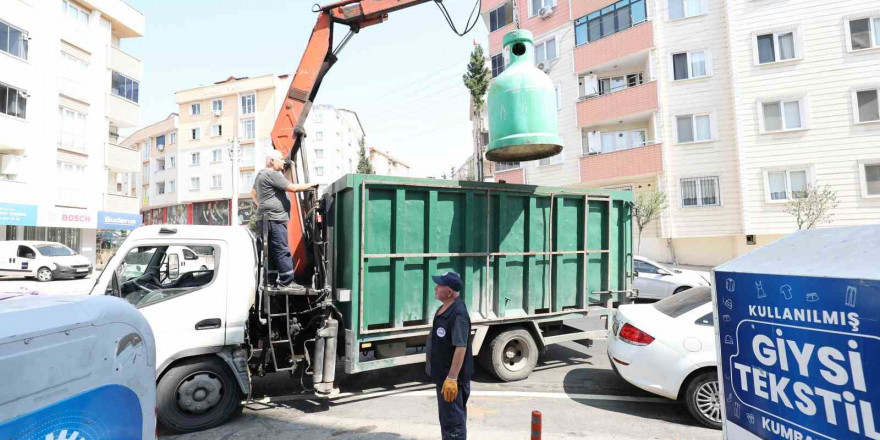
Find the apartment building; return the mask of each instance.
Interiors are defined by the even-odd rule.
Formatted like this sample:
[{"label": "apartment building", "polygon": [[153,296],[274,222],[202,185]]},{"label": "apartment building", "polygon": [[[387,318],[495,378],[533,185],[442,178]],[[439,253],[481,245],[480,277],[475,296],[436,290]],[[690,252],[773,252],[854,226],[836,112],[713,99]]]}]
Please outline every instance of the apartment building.
[{"label": "apartment building", "polygon": [[370,146],[369,151],[369,160],[375,174],[382,175],[408,177],[410,174],[410,165],[400,160],[389,153]]},{"label": "apartment building", "polygon": [[502,72],[507,56],[500,43],[503,35],[517,27],[532,30],[536,44],[536,66],[546,71],[557,87],[559,128],[565,147],[561,155],[540,161],[496,164],[495,180],[520,183],[648,191],[658,189],[668,194],[668,209],[643,234],[640,253],[650,258],[687,264],[716,265],[795,230],[794,218],[784,213],[785,200],[801,196],[806,185],[830,185],[841,201],[830,225],[876,223],[880,218],[876,196],[880,188],[880,124],[876,124],[879,59],[880,23],[877,10],[857,2],[800,2],[794,10],[788,4],[695,0],[549,0],[483,2],[483,16],[490,29],[490,62],[494,77]]},{"label": "apartment building", "polygon": [[359,158],[360,141],[365,138],[365,133],[357,114],[353,111],[344,109],[337,109],[330,105],[314,105],[310,111],[305,124],[305,128],[307,135],[304,140],[309,170],[308,177],[310,182],[319,184],[319,190],[323,191],[328,186],[344,175],[356,172]]},{"label": "apartment building", "polygon": [[52,240],[62,242],[95,262],[120,242],[126,231],[140,225],[133,177],[138,168],[138,152],[119,145],[118,129],[140,125],[139,95],[142,62],[121,50],[123,39],[143,37],[145,25],[144,15],[121,0],[53,1],[16,0],[5,1],[0,9],[0,239]]}]

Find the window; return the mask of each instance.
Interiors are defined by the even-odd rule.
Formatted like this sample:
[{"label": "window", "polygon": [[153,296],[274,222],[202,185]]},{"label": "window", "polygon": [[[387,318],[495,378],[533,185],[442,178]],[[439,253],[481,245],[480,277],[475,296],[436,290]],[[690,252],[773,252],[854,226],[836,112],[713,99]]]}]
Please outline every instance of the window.
[{"label": "window", "polygon": [[170,169],[174,169],[176,166],[176,157],[170,154],[167,158],[167,168]]},{"label": "window", "polygon": [[194,191],[198,191],[200,188],[200,178],[198,177],[192,177],[190,180],[190,190]]},{"label": "window", "polygon": [[491,56],[492,76],[493,78],[498,76],[503,72],[505,68],[505,64],[503,54],[499,54]]},{"label": "window", "polygon": [[191,139],[194,140],[199,140],[200,138],[200,128],[196,127],[198,128],[192,128],[191,131]]},{"label": "window", "polygon": [[319,159],[324,157],[324,153],[323,149],[315,149],[314,151],[315,155],[316,156],[314,157]]},{"label": "window", "polygon": [[783,201],[795,198],[801,198],[806,197],[806,192],[808,184],[808,171],[804,169],[769,171],[765,173],[765,178],[769,197],[767,201]]},{"label": "window", "polygon": [[150,168],[149,163],[145,163],[142,167],[142,171],[143,179],[144,182],[148,182],[149,180]]},{"label": "window", "polygon": [[549,9],[557,6],[557,0],[530,0],[530,17],[538,14],[543,7]]},{"label": "window", "polygon": [[131,174],[133,173],[119,172],[114,172],[110,171],[111,180],[115,182],[113,192],[124,195],[131,195],[130,191],[132,187],[130,182],[132,181]]},{"label": "window", "polygon": [[860,169],[862,188],[862,197],[880,197],[880,162],[875,162],[873,163],[860,163]]},{"label": "window", "polygon": [[545,158],[539,160],[539,166],[551,165],[561,163],[564,161],[563,155],[561,154],[556,154],[556,155]]},{"label": "window", "polygon": [[222,136],[222,125],[218,124],[213,124],[211,127],[211,136],[213,137],[217,137]]},{"label": "window", "polygon": [[555,37],[545,41],[534,45],[535,51],[535,59],[536,65],[544,63],[545,64],[558,58]]},{"label": "window", "polygon": [[673,80],[682,80],[696,78],[706,77],[711,75],[711,58],[708,51],[694,51],[688,52],[676,53],[672,55],[673,76]]},{"label": "window", "polygon": [[323,176],[324,174],[324,167],[320,166],[316,166],[318,167],[315,167],[315,172],[316,176]]},{"label": "window", "polygon": [[676,126],[678,143],[687,143],[709,141],[713,139],[712,134],[712,120],[711,116],[707,114],[701,115],[684,115],[676,117]]},{"label": "window", "polygon": [[36,255],[35,251],[31,248],[27,246],[22,246],[18,246],[16,257],[20,258],[31,259],[35,259]]},{"label": "window", "polygon": [[[64,107],[59,107],[59,118],[60,116],[58,147],[74,151],[85,152],[86,148],[85,137],[86,137],[87,115]],[[149,155],[149,148],[147,155]]]},{"label": "window", "polygon": [[196,166],[200,165],[200,152],[195,152],[190,154],[191,157],[190,164]]},{"label": "window", "polygon": [[26,119],[27,98],[28,96],[26,91],[1,83],[0,84],[0,113],[19,118]]},{"label": "window", "polygon": [[[62,51],[60,53],[62,64],[64,67],[64,71],[66,75],[75,74],[84,75],[88,73],[89,62],[81,59],[71,54]],[[0,41],[0,47],[2,47],[2,41]],[[0,23],[0,27],[2,27],[2,23]],[[0,32],[2,32],[1,28]],[[1,34],[0,38],[2,38]]]},{"label": "window", "polygon": [[637,260],[633,260],[633,266],[634,270],[641,274],[660,274],[660,268],[652,264],[643,261]]},{"label": "window", "polygon": [[[172,246],[162,244],[158,245],[134,247],[125,257],[124,264],[120,265],[115,274],[119,282],[108,285],[106,293],[119,296],[138,308],[168,300],[202,289],[212,283],[215,277],[214,267],[218,267],[218,255],[214,246],[199,244],[199,248],[206,261],[213,261],[213,264],[204,265],[208,270],[201,270],[202,264],[181,264],[181,260],[187,250],[178,245]],[[127,283],[124,293],[113,291],[127,281],[142,277],[146,274],[156,274],[148,288],[141,283]]]},{"label": "window", "polygon": [[165,186],[164,182],[158,182],[156,186],[156,195],[164,195],[165,193]]},{"label": "window", "polygon": [[[599,145],[588,145],[591,153],[609,153],[643,146],[647,144],[645,130],[635,129],[637,130],[628,130],[612,132],[601,132],[599,136],[593,137],[594,142]],[[590,137],[588,134],[587,139],[588,144],[590,141]]]},{"label": "window", "polygon": [[200,103],[191,103],[190,106],[190,115],[200,115],[201,111],[200,107]]},{"label": "window", "polygon": [[255,121],[252,119],[246,120],[241,121],[241,128],[242,138],[245,140],[255,140]]},{"label": "window", "polygon": [[323,139],[323,132],[321,131],[316,131],[315,136],[315,140],[318,141],[322,141]]},{"label": "window", "polygon": [[212,162],[214,163],[221,162],[222,160],[222,153],[220,149],[216,149],[212,150]]},{"label": "window", "polygon": [[497,162],[495,166],[495,172],[521,168],[521,166],[519,162]]},{"label": "window", "polygon": [[165,135],[161,135],[157,137],[156,138],[156,144],[157,150],[161,151],[165,149],[164,148],[166,144],[166,139]]},{"label": "window", "polygon": [[493,32],[513,22],[513,8],[511,3],[506,3],[489,12],[490,32]]},{"label": "window", "polygon": [[87,27],[89,22],[89,12],[72,2],[66,0],[62,0],[62,13],[68,22],[80,27]]},{"label": "window", "polygon": [[61,161],[57,161],[56,164],[59,178],[63,181],[69,182],[75,186],[81,184],[86,174],[86,166],[84,165]]},{"label": "window", "polygon": [[170,145],[176,144],[177,138],[177,132],[175,131],[171,131],[169,134],[169,139],[170,137],[169,144],[172,144]]},{"label": "window", "polygon": [[212,111],[215,112],[222,112],[223,108],[223,101],[220,99],[216,99],[212,100]]},{"label": "window", "polygon": [[174,180],[169,180],[166,185],[166,192],[169,193],[175,193],[176,191],[176,181]]},{"label": "window", "polygon": [[212,185],[211,187],[215,189],[223,187],[222,186],[222,176],[220,175],[213,175],[212,178]]},{"label": "window", "polygon": [[758,35],[756,39],[757,46],[758,64],[765,64],[794,59],[798,57],[796,53],[795,40],[794,32],[785,32],[781,33],[773,33]]},{"label": "window", "polygon": [[763,102],[761,105],[763,128],[763,132],[770,132],[792,130],[800,129],[804,128],[803,117],[803,108],[801,100],[791,100],[789,101],[781,101]]},{"label": "window", "polygon": [[317,112],[313,114],[313,121],[316,123],[322,123],[323,121],[323,115],[321,112]]},{"label": "window", "polygon": [[623,31],[635,25],[646,21],[647,15],[645,0],[622,0],[614,4],[579,18],[575,20],[575,39],[576,45],[590,43],[615,33]]},{"label": "window", "polygon": [[149,141],[144,141],[141,145],[141,159],[145,161],[149,159],[150,155],[150,145]]},{"label": "window", "polygon": [[249,115],[255,113],[255,103],[256,99],[254,94],[241,95],[241,111],[243,115]]},{"label": "window", "polygon": [[139,103],[139,82],[129,78],[117,72],[113,71],[112,74],[111,93],[116,96],[126,99],[135,103]]},{"label": "window", "polygon": [[720,206],[720,198],[719,193],[720,191],[718,177],[702,177],[696,178],[681,179],[681,198],[683,207],[716,206]]},{"label": "window", "polygon": [[242,193],[246,193],[250,191],[254,186],[255,173],[252,171],[240,171],[240,187],[239,191]]},{"label": "window", "polygon": [[631,87],[643,84],[643,73],[635,73],[633,74],[623,75],[606,78],[601,78],[598,80],[599,94],[602,95],[622,90]]},{"label": "window", "polygon": [[1,21],[0,22],[0,51],[6,52],[15,57],[27,60],[28,56],[28,42],[29,38],[27,32]]},{"label": "window", "polygon": [[878,95],[880,95],[880,88],[875,88],[873,89],[869,89],[857,90],[853,92],[854,98],[854,102],[856,106],[854,114],[855,114],[857,123],[874,122],[880,121],[880,104],[878,104]]},{"label": "window", "polygon": [[854,51],[880,47],[880,16],[861,18],[862,19],[849,20],[848,24],[849,40],[850,50]]},{"label": "window", "polygon": [[669,0],[668,5],[669,19],[671,20],[695,16],[707,14],[708,5],[706,0]]}]

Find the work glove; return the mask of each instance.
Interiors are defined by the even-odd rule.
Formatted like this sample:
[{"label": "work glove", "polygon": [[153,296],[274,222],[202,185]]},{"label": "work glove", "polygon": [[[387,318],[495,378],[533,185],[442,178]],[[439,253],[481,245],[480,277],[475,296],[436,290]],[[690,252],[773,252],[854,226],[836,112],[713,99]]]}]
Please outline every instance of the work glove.
[{"label": "work glove", "polygon": [[455,379],[447,378],[444,382],[442,388],[442,393],[444,400],[448,403],[452,402],[457,398],[458,392],[457,380]]}]

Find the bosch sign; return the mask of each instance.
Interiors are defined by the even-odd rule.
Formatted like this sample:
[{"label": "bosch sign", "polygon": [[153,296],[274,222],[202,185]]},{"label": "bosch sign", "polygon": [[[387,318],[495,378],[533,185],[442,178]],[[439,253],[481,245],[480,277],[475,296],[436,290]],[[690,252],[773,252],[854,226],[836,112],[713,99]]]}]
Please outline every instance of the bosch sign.
[{"label": "bosch sign", "polygon": [[87,215],[79,215],[65,214],[61,214],[61,222],[91,222],[91,216]]}]

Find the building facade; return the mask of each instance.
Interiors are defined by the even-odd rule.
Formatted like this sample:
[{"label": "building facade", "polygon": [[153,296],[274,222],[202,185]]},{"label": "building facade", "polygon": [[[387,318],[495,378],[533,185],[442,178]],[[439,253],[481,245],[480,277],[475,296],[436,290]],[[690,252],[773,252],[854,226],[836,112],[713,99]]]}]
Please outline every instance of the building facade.
[{"label": "building facade", "polygon": [[145,16],[121,0],[90,0],[87,4],[69,0],[47,1],[20,0],[4,2],[0,12],[0,239],[50,240],[62,242],[99,265],[122,239],[126,231],[140,225],[134,177],[139,165],[137,151],[121,146],[118,129],[138,126],[140,122],[139,94],[143,63],[120,49],[123,39],[143,37],[145,25]]},{"label": "building facade", "polygon": [[[503,71],[507,56],[501,42],[504,34],[518,27],[534,32],[537,66],[547,72],[557,88],[559,130],[564,142],[563,154],[540,161],[496,164],[495,180],[518,183],[666,192],[669,205],[659,220],[649,224],[643,234],[640,253],[656,260],[701,265],[716,265],[796,230],[794,218],[784,212],[786,200],[801,196],[808,186],[829,186],[840,201],[829,226],[880,222],[880,110],[877,103],[880,63],[880,11],[868,5],[850,1],[830,6],[820,1],[800,2],[795,13],[784,4],[729,2],[718,0],[535,0],[528,2],[496,0],[482,3],[483,16],[490,30],[490,62],[494,77]],[[836,80],[828,84],[829,71]]]},{"label": "building facade", "polygon": [[408,177],[410,174],[410,166],[391,155],[387,152],[375,148],[369,147],[369,159],[375,175],[382,175]]},{"label": "building facade", "polygon": [[360,142],[365,139],[365,132],[356,113],[350,110],[336,108],[330,105],[315,105],[311,109],[306,121],[305,126],[307,135],[304,141],[309,169],[308,182],[319,184],[319,190],[323,190],[345,174],[356,172],[358,163]]}]

